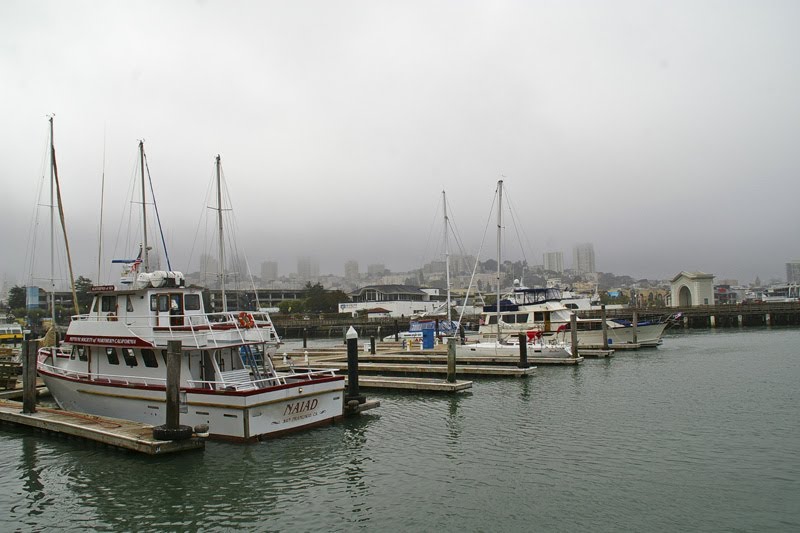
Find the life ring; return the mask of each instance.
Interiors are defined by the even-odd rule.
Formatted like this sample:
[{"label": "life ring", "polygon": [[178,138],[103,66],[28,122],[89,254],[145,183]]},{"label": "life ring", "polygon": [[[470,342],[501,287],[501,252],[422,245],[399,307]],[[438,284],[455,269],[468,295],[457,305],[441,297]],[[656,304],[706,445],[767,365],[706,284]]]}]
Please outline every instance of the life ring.
[{"label": "life ring", "polygon": [[254,320],[252,314],[247,313],[243,311],[239,313],[238,318],[239,325],[244,328],[251,328],[255,326]]}]

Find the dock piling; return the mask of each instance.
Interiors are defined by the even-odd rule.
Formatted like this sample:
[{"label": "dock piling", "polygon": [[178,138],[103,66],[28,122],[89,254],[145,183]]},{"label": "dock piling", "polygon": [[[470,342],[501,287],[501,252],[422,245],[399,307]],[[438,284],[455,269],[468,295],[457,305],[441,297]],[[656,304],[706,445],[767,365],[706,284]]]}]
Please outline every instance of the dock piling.
[{"label": "dock piling", "polygon": [[525,333],[521,333],[518,335],[519,343],[519,352],[520,356],[518,364],[517,363],[518,368],[529,368],[530,364],[528,363],[527,352],[527,336]]},{"label": "dock piling", "polygon": [[571,344],[571,349],[573,358],[578,358],[579,356],[578,340],[577,325],[577,316],[574,312],[570,314],[570,322]]},{"label": "dock piling", "polygon": [[304,349],[307,348],[308,338],[308,329],[304,327],[303,330],[303,347]]},{"label": "dock piling", "polygon": [[450,337],[448,340],[448,348],[447,371],[447,381],[450,383],[456,383],[456,342],[454,337]]},{"label": "dock piling", "polygon": [[638,344],[638,311],[634,309],[632,315],[632,344]]},{"label": "dock piling", "polygon": [[358,374],[358,334],[355,329],[351,326],[347,332],[346,336],[347,348],[347,358],[348,376],[347,393],[345,397],[345,403],[348,409],[357,412],[359,404],[364,404],[367,398],[359,393]]},{"label": "dock piling", "polygon": [[22,412],[25,414],[36,414],[36,341],[27,340],[27,336],[23,341],[22,347],[23,371],[23,408]]},{"label": "dock piling", "polygon": [[606,308],[605,304],[601,304],[601,321],[603,337],[603,350],[609,350],[608,339],[608,329],[606,320],[607,318],[606,312]]},{"label": "dock piling", "polygon": [[[182,440],[192,437],[193,427],[180,424],[180,375],[182,352],[182,342],[170,340],[167,345],[166,408],[166,423],[152,428],[153,437],[158,440]],[[198,428],[198,433],[204,433],[208,431],[207,427]]]},{"label": "dock piling", "polygon": [[371,335],[370,340],[370,352],[371,356],[376,354],[376,337]]}]

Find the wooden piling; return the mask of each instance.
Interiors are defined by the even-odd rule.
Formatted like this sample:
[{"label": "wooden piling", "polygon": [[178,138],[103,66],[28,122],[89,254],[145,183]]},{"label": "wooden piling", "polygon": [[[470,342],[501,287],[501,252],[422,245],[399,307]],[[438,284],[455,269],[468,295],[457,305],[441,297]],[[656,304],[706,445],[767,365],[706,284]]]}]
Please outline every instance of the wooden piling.
[{"label": "wooden piling", "polygon": [[355,402],[353,410],[357,410],[358,406],[366,401],[366,397],[359,394],[358,373],[358,335],[355,329],[351,326],[347,332],[346,337],[347,348],[348,390],[347,394],[345,398],[345,402],[349,409],[351,402]]},{"label": "wooden piling", "polygon": [[633,309],[632,318],[632,344],[638,344],[638,311]]},{"label": "wooden piling", "polygon": [[606,319],[607,319],[606,308],[605,304],[601,304],[601,321],[603,337],[603,350],[609,350],[608,339],[608,331]]},{"label": "wooden piling", "polygon": [[166,427],[170,429],[177,429],[180,425],[179,386],[180,388],[180,375],[182,351],[182,342],[170,340],[167,344],[167,366],[166,389]]},{"label": "wooden piling", "polygon": [[578,358],[579,356],[578,340],[577,323],[577,316],[574,312],[570,314],[570,322],[571,344],[571,349],[573,358]]},{"label": "wooden piling", "polygon": [[520,368],[527,368],[531,365],[528,363],[527,352],[527,336],[525,333],[521,333],[518,335],[519,345],[519,361],[517,366]]},{"label": "wooden piling", "polygon": [[303,327],[303,348],[307,348],[308,336],[308,328]]},{"label": "wooden piling", "polygon": [[394,334],[396,343],[398,340],[399,342],[399,330],[398,321],[396,318],[394,321],[394,326],[395,334]]},{"label": "wooden piling", "polygon": [[447,381],[450,383],[456,383],[456,342],[454,337],[450,337],[448,341],[448,348],[447,371]]},{"label": "wooden piling", "polygon": [[36,414],[36,340],[31,341],[26,338],[23,341],[21,354],[23,361],[23,414]]},{"label": "wooden piling", "polygon": [[370,339],[370,354],[375,356],[376,352],[376,340],[375,336],[371,336]]}]

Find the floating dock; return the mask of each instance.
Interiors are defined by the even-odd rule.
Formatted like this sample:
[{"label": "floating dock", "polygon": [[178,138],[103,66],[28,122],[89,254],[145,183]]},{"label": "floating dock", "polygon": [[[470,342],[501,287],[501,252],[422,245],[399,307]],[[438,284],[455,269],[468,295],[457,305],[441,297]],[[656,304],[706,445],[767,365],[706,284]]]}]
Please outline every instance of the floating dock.
[{"label": "floating dock", "polygon": [[456,392],[472,388],[474,382],[468,381],[458,380],[452,383],[442,379],[414,377],[376,376],[359,376],[358,382],[360,388],[387,389],[396,389],[426,391],[439,392]]},{"label": "floating dock", "polygon": [[[359,362],[378,362],[383,363],[394,362],[398,363],[435,364],[447,364],[447,356],[434,353],[416,353],[399,352],[388,354],[364,355],[359,356]],[[457,365],[492,365],[513,366],[519,364],[519,357],[499,355],[491,356],[462,355],[456,358]],[[573,365],[582,363],[584,359],[581,355],[577,358],[569,357],[529,356],[527,358],[528,363],[532,365]]]},{"label": "floating dock", "polygon": [[22,403],[8,400],[0,400],[0,421],[25,426],[92,441],[122,449],[153,455],[158,455],[205,448],[204,439],[194,438],[176,441],[161,441],[153,438],[152,426],[131,421],[47,408],[37,406],[36,412],[32,414],[22,414]]},{"label": "floating dock", "polygon": [[[367,363],[359,362],[359,372],[415,374],[447,374],[447,365],[397,363]],[[498,365],[491,366],[485,365],[456,365],[456,374],[467,375],[476,375],[498,377],[521,377],[535,373],[536,367],[520,368]],[[317,368],[341,368],[343,364],[336,362],[314,361],[313,366]],[[361,377],[359,377],[359,385],[361,382]]]}]

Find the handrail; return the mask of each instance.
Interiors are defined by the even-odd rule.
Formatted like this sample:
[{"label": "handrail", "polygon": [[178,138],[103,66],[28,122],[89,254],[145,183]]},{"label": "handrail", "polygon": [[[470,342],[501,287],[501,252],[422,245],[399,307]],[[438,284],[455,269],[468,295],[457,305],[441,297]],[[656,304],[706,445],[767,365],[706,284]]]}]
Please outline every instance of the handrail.
[{"label": "handrail", "polygon": [[43,368],[53,373],[69,377],[82,378],[94,381],[104,381],[111,383],[114,381],[121,381],[126,384],[161,385],[166,385],[166,378],[162,378],[143,376],[132,376],[108,374],[102,374],[69,370],[39,362],[36,368]]}]

